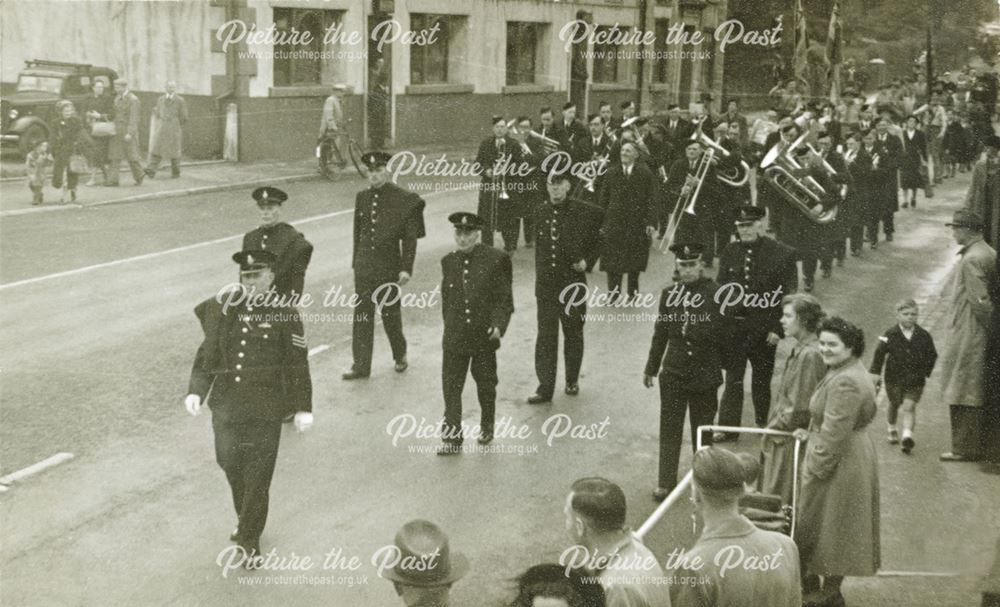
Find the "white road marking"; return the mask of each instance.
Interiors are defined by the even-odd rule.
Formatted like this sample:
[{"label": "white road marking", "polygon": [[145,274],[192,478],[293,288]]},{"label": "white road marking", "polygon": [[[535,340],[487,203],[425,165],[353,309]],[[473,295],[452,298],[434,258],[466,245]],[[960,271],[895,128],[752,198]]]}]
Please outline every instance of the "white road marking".
[{"label": "white road marking", "polygon": [[[84,273],[91,271],[164,256],[196,249],[242,238],[243,234],[230,236],[192,244],[161,251],[101,263],[70,270],[40,276],[8,283],[0,284],[0,290],[4,290],[36,283]],[[354,213],[354,208],[323,214],[288,222],[292,225],[299,225]],[[423,200],[451,192],[445,191],[440,191],[422,195]]]},{"label": "white road marking", "polygon": [[309,357],[322,352],[329,349],[331,347],[327,344],[323,344],[315,347],[309,350],[308,355]]},{"label": "white road marking", "polygon": [[876,575],[879,577],[958,577],[960,574],[952,572],[935,572],[913,571],[883,571],[879,570]]},{"label": "white road marking", "polygon": [[41,472],[47,469],[72,460],[75,456],[71,453],[61,452],[53,455],[43,460],[0,478],[0,484],[5,485],[9,485]]}]

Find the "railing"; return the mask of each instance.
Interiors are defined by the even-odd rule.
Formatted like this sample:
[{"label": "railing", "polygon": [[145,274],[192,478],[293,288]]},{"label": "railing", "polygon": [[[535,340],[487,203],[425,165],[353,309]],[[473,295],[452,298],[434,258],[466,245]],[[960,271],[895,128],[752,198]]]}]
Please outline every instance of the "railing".
[{"label": "railing", "polygon": [[[693,473],[689,470],[678,484],[656,509],[639,528],[636,533],[640,540],[651,530],[680,499],[683,494],[692,486]],[[793,437],[792,433],[763,428],[752,428],[712,425],[698,427],[697,438],[697,449],[702,449],[702,433],[707,431],[716,432],[742,433],[786,437]],[[793,464],[792,520],[791,524],[790,535],[794,536],[796,522],[795,507],[798,495],[798,466],[801,444],[796,438],[794,447]]]}]

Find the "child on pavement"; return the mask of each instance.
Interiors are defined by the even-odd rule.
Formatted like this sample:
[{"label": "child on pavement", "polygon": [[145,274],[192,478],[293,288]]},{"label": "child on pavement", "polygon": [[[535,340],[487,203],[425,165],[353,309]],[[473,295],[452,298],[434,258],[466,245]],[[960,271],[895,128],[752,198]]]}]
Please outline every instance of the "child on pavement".
[{"label": "child on pavement", "polygon": [[32,205],[39,205],[43,203],[43,189],[45,181],[46,168],[53,164],[53,158],[50,154],[48,148],[48,142],[42,141],[37,144],[35,148],[27,154],[25,163],[28,183],[29,187],[33,194],[33,198]]},{"label": "child on pavement", "polygon": [[[897,323],[880,336],[870,369],[873,381],[880,387],[884,368],[884,382],[889,403],[888,414],[888,443],[901,445],[902,451],[908,455],[914,447],[915,408],[921,397],[924,386],[936,363],[937,353],[932,337],[926,330],[917,324],[919,309],[915,301],[908,299],[896,305]],[[902,441],[897,428],[897,416],[901,412]]]}]

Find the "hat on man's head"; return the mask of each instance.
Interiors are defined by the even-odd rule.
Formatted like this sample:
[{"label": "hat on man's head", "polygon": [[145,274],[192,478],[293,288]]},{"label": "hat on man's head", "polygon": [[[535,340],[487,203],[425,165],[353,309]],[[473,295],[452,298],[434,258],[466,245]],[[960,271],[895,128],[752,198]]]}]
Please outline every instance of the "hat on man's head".
[{"label": "hat on man's head", "polygon": [[667,111],[677,110],[681,109],[679,105],[675,103],[668,104]]},{"label": "hat on man's head", "polygon": [[693,480],[697,487],[702,491],[719,492],[742,489],[746,478],[746,469],[743,463],[735,453],[720,447],[710,446],[698,450],[694,455],[692,464]]},{"label": "hat on man's head", "polygon": [[764,208],[751,205],[743,205],[738,208],[735,220],[736,223],[746,223],[758,221],[763,219],[766,213]]},{"label": "hat on man's head", "polygon": [[391,158],[392,157],[389,153],[380,151],[370,151],[362,155],[361,161],[369,170],[373,170],[377,168],[386,166]]},{"label": "hat on man's head", "polygon": [[984,138],[983,142],[985,146],[990,147],[996,148],[1000,149],[1000,136],[994,135],[989,135]]},{"label": "hat on man's head", "polygon": [[974,229],[982,229],[984,225],[983,217],[977,212],[967,209],[959,209],[954,212],[952,221],[944,225],[951,227],[962,227]]},{"label": "hat on man's head", "polygon": [[677,260],[682,261],[696,260],[700,258],[704,248],[703,244],[695,242],[689,242],[685,243],[676,243],[671,245],[669,249],[675,256]]},{"label": "hat on man's head", "polygon": [[255,189],[252,193],[252,196],[259,206],[272,205],[280,205],[289,198],[285,192],[277,188],[269,186],[263,186]]},{"label": "hat on man's head", "polygon": [[576,108],[576,103],[572,102],[567,102],[562,106],[562,110],[567,110],[572,108]]},{"label": "hat on man's head", "polygon": [[495,125],[501,122],[505,121],[504,117],[500,115],[493,115],[491,118],[491,125]]},{"label": "hat on man's head", "polygon": [[233,261],[240,265],[241,272],[246,272],[257,271],[270,268],[276,263],[277,257],[274,253],[264,250],[246,250],[235,253],[232,257]]},{"label": "hat on man's head", "polygon": [[467,212],[456,212],[449,215],[448,219],[456,229],[470,231],[478,230],[483,228],[485,224],[483,220],[478,215]]},{"label": "hat on man's head", "polygon": [[400,557],[396,566],[392,570],[384,571],[383,576],[388,580],[411,586],[424,587],[435,587],[453,584],[468,572],[468,562],[465,556],[460,553],[451,553],[447,536],[438,526],[429,521],[417,519],[406,523],[395,536],[394,543]]}]

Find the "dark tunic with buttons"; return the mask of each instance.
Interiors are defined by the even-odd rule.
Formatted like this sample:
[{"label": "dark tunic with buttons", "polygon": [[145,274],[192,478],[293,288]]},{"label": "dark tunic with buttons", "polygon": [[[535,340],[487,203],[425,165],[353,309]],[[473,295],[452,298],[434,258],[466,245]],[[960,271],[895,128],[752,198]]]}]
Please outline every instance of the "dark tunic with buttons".
[{"label": "dark tunic with buttons", "polygon": [[444,320],[443,349],[471,354],[485,350],[497,350],[501,341],[487,338],[492,327],[499,329],[501,336],[505,333],[514,309],[512,290],[512,267],[509,255],[502,251],[482,244],[476,244],[469,252],[455,251],[448,254],[441,261],[443,274],[442,293],[442,312]]},{"label": "dark tunic with buttons", "polygon": [[354,220],[354,240],[352,265],[357,283],[375,285],[398,281],[399,272],[404,271],[412,275],[418,239],[425,236],[423,213],[425,202],[419,196],[392,183],[387,183],[378,188],[369,188],[357,193]]},{"label": "dark tunic with buttons", "polygon": [[600,208],[578,200],[569,199],[557,205],[550,202],[536,206],[534,220],[536,236],[535,269],[535,297],[555,300],[566,286],[575,283],[586,284],[586,273],[575,270],[572,266],[583,258],[590,267],[595,263],[598,255],[598,232],[602,219],[602,212]]},{"label": "dark tunic with buttons", "polygon": [[198,350],[192,370],[189,392],[207,399],[214,415],[237,422],[254,420],[279,421],[288,414],[311,410],[312,389],[308,363],[308,351],[302,324],[297,311],[292,306],[270,307],[258,306],[249,311],[245,305],[232,306],[223,315],[223,305],[212,297],[198,305],[194,310],[204,330],[204,339]]},{"label": "dark tunic with buttons", "polygon": [[[649,376],[666,375],[680,388],[692,392],[702,392],[717,388],[723,381],[721,366],[721,345],[718,318],[718,306],[713,299],[719,285],[709,278],[703,277],[690,284],[678,283],[663,289],[658,310],[658,316],[644,374]],[[686,305],[694,294],[700,295],[702,304],[698,306]],[[674,288],[678,291],[670,299],[672,305],[668,305],[668,296]]]},{"label": "dark tunic with buttons", "polygon": [[[762,295],[773,292],[777,287],[782,289],[779,299],[796,291],[798,278],[794,249],[765,236],[759,236],[755,242],[735,241],[727,244],[720,257],[717,280],[722,287],[731,282],[741,285],[747,293]],[[738,305],[727,309],[723,318],[729,321],[745,320],[748,328],[765,333],[771,332],[782,335],[780,321],[782,310],[781,305],[763,308]]]},{"label": "dark tunic with buttons", "polygon": [[243,241],[243,250],[265,250],[274,253],[278,259],[273,268],[275,289],[281,294],[304,293],[304,277],[313,252],[313,247],[300,232],[287,223],[282,222],[267,226],[262,226],[245,234]]}]

